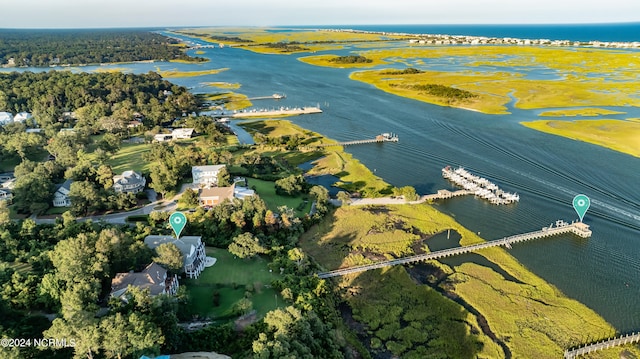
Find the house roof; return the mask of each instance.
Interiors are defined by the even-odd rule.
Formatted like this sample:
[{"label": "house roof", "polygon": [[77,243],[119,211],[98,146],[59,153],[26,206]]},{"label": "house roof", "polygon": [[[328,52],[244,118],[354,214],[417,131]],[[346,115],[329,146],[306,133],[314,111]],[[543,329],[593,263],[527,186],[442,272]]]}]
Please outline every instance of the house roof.
[{"label": "house roof", "polygon": [[134,185],[143,183],[146,180],[140,174],[134,171],[130,170],[122,172],[122,175],[117,175],[113,177],[114,185],[118,183]]},{"label": "house roof", "polygon": [[161,235],[150,235],[144,238],[145,244],[152,249],[154,249],[160,245],[166,243],[171,243],[175,244],[184,256],[184,262],[186,266],[191,263],[196,259],[194,254],[197,248],[201,243],[201,236],[183,236],[178,239],[171,236]]},{"label": "house roof", "polygon": [[70,186],[73,181],[72,179],[67,179],[64,183],[60,184],[59,183],[56,187],[56,192],[60,190],[61,189],[65,189],[67,192],[70,191]]},{"label": "house roof", "polygon": [[189,136],[189,137],[193,135],[194,129],[192,128],[180,128],[172,130],[172,134],[174,136]]},{"label": "house roof", "polygon": [[235,186],[233,185],[229,187],[222,187],[204,188],[200,190],[199,194],[199,198],[202,199],[216,197],[222,200],[226,198],[231,199],[234,197],[234,190]]},{"label": "house roof", "polygon": [[165,288],[165,280],[167,272],[165,268],[154,262],[147,266],[144,270],[138,273],[118,273],[112,280],[112,289],[111,293],[120,296],[118,295],[123,295],[129,285],[138,287],[142,289],[149,289],[151,295],[157,295],[162,293]]},{"label": "house roof", "polygon": [[14,117],[14,121],[17,122],[22,122],[33,117],[30,113],[26,112],[20,112]]},{"label": "house roof", "polygon": [[219,165],[213,165],[197,166],[193,166],[192,169],[192,173],[203,172],[215,172],[220,170],[225,167],[224,163]]}]

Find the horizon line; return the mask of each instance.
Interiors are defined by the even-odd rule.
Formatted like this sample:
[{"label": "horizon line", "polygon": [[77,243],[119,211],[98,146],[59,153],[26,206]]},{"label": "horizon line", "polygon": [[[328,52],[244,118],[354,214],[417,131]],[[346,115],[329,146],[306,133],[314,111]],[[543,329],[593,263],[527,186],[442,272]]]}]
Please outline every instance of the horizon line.
[{"label": "horizon line", "polygon": [[231,27],[246,28],[265,28],[276,27],[280,28],[293,27],[318,28],[327,27],[343,27],[347,29],[355,26],[359,27],[366,26],[565,26],[588,25],[625,25],[640,24],[640,20],[636,21],[605,21],[583,22],[561,22],[539,23],[510,23],[506,22],[494,23],[380,23],[346,24],[302,24],[280,25],[176,25],[165,25],[131,26],[123,25],[87,27],[0,27],[0,31],[5,30],[94,30],[125,29],[147,29],[190,28],[227,28]]}]

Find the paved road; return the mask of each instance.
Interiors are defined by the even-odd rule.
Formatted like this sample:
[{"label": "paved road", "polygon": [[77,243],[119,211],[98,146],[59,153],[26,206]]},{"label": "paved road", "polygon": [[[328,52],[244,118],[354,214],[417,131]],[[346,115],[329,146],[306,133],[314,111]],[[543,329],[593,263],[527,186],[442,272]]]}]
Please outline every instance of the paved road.
[{"label": "paved road", "polygon": [[[147,215],[156,210],[155,207],[162,206],[157,209],[159,211],[173,212],[176,209],[178,200],[186,189],[187,188],[192,187],[192,184],[183,184],[179,192],[170,200],[157,200],[157,195],[153,190],[149,190],[148,193],[149,197],[152,202],[138,209],[130,211],[108,214],[97,216],[77,217],[76,221],[85,221],[89,219],[96,221],[103,221],[114,224],[126,224],[127,217],[135,215]],[[34,216],[29,217],[39,224],[50,223],[55,223],[56,218],[38,218],[34,215]]]}]

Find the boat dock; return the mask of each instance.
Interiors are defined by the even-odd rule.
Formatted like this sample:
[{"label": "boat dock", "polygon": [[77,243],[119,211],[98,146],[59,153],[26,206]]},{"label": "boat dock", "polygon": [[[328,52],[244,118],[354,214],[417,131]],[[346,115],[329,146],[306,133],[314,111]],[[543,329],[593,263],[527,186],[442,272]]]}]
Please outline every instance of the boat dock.
[{"label": "boat dock", "polygon": [[518,202],[520,198],[518,194],[504,191],[495,184],[485,178],[471,174],[470,172],[461,167],[455,169],[455,170],[448,166],[442,169],[442,176],[446,179],[458,186],[463,188],[476,196],[486,200],[495,205],[508,204]]},{"label": "boat dock", "polygon": [[313,147],[321,147],[342,146],[355,145],[372,143],[395,142],[399,141],[398,135],[391,133],[383,133],[378,135],[373,139],[358,140],[350,141],[346,141],[334,143],[323,144],[312,146]]},{"label": "boat dock", "polygon": [[371,264],[339,269],[333,271],[317,273],[320,278],[329,278],[381,268],[392,266],[437,259],[476,251],[487,248],[499,246],[504,246],[510,249],[512,244],[564,234],[571,233],[583,238],[587,238],[591,236],[592,232],[587,224],[580,222],[567,223],[559,219],[553,224],[538,231],[525,233],[473,245],[459,247],[418,255],[378,262]]},{"label": "boat dock", "polygon": [[281,94],[275,93],[269,96],[265,96],[249,98],[247,99],[251,101],[254,100],[264,100],[273,99],[278,100],[286,98],[286,96],[285,94]]},{"label": "boat dock", "polygon": [[611,348],[628,344],[632,344],[640,342],[640,332],[623,335],[584,346],[579,348],[564,351],[564,359],[571,359],[575,358],[579,356],[586,355],[597,351]]},{"label": "boat dock", "polygon": [[235,118],[260,117],[279,116],[288,116],[308,114],[314,114],[324,112],[318,107],[307,107],[297,108],[280,107],[282,108],[269,110],[267,109],[255,109],[235,112],[229,116]]}]

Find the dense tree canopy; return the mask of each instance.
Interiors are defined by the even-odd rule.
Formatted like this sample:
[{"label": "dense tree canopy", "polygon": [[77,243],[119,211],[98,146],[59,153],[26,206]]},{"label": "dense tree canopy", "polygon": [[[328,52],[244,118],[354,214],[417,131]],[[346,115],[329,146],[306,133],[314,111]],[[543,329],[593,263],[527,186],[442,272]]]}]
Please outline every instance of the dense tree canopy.
[{"label": "dense tree canopy", "polygon": [[0,34],[0,65],[6,65],[44,67],[69,64],[73,65],[151,60],[171,60],[176,59],[192,61],[206,61],[202,58],[194,58],[187,56],[180,47],[175,46],[179,41],[161,35],[143,30],[88,29],[80,30],[33,30],[1,29]]}]

